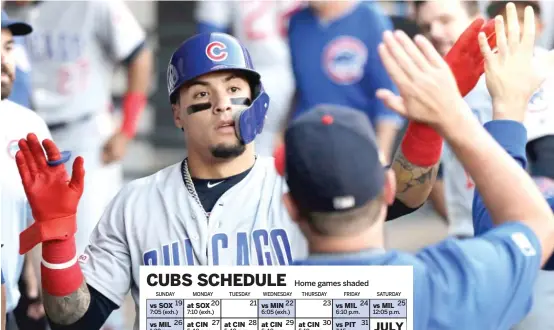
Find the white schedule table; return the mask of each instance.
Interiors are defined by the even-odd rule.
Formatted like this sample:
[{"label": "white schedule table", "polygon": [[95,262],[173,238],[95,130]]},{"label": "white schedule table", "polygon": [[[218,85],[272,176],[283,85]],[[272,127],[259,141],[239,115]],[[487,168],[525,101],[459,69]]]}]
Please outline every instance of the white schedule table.
[{"label": "white schedule table", "polygon": [[409,330],[413,329],[413,275],[411,266],[297,266],[275,267],[262,266],[164,267],[142,266],[140,272],[140,329],[149,330]]}]

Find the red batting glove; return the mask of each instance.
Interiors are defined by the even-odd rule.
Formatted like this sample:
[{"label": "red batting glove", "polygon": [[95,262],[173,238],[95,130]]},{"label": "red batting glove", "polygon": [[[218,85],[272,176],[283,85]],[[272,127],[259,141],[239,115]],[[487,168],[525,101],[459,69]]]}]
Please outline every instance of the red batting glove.
[{"label": "red batting glove", "polygon": [[486,35],[492,50],[496,47],[495,23],[493,19],[489,20],[485,25],[485,19],[478,18],[465,30],[445,57],[445,60],[448,64],[456,80],[461,95],[465,97],[475,86],[484,72],[484,59],[481,53],[478,41],[478,34],[483,31]]},{"label": "red batting glove", "polygon": [[19,150],[16,155],[16,161],[27,198],[31,207],[35,223],[21,233],[20,253],[24,254],[31,249],[38,243],[55,240],[63,240],[72,238],[76,231],[76,215],[78,202],[83,192],[84,184],[84,175],[83,158],[79,157],[74,161],[72,176],[70,181],[63,163],[55,166],[48,165],[42,146],[46,152],[49,161],[60,160],[61,154],[52,140],[44,140],[42,145],[35,134],[29,134],[27,138],[19,141]]},{"label": "red batting glove", "polygon": [[44,140],[42,145],[48,158],[47,160],[38,138],[33,134],[29,134],[26,140],[22,138],[19,142],[20,151],[16,155],[16,161],[27,198],[31,207],[35,223],[20,234],[20,253],[24,254],[38,244],[42,242],[41,280],[44,291],[53,296],[62,297],[72,293],[79,288],[83,281],[83,275],[76,258],[76,245],[74,235],[77,229],[76,220],[77,206],[84,189],[84,175],[83,158],[77,157],[73,164],[72,176],[70,181],[62,160],[62,156],[52,140]]}]

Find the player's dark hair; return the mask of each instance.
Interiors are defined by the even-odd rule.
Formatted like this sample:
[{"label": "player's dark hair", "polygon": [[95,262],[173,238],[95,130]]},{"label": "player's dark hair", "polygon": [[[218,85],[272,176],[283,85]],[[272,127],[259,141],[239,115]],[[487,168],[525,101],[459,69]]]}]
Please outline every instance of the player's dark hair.
[{"label": "player's dark hair", "polygon": [[379,216],[384,201],[382,196],[369,201],[360,207],[345,211],[323,212],[312,212],[304,210],[299,210],[302,217],[306,219],[312,230],[317,233],[324,236],[345,236],[355,234],[366,229],[375,223]]},{"label": "player's dark hair", "polygon": [[[479,1],[466,1],[460,0],[468,15],[468,16],[472,17],[478,15],[480,12]],[[416,16],[417,15],[422,6],[429,1],[421,0],[417,0],[413,2],[414,4],[414,8]]]}]

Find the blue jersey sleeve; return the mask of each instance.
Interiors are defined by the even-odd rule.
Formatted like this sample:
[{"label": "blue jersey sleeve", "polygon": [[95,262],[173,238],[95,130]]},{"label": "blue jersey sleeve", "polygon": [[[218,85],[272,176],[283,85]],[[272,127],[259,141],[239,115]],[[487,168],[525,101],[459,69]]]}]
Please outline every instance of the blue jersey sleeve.
[{"label": "blue jersey sleeve", "polygon": [[[527,132],[524,126],[520,123],[514,121],[502,120],[495,120],[485,123],[484,127],[507,152],[524,168],[527,164],[526,153],[525,149],[527,140]],[[479,235],[489,230],[494,227],[491,216],[485,206],[478,189],[475,189],[472,210],[472,216],[475,235]]]},{"label": "blue jersey sleeve", "polygon": [[[288,25],[287,30],[287,39],[290,57],[293,59],[299,55],[296,53],[296,49],[295,43],[296,39],[294,35],[296,31],[297,22],[307,9],[302,9],[295,13],[290,16]],[[291,66],[294,77],[299,77],[299,72],[296,63],[296,61],[292,60],[291,62]],[[295,79],[295,89],[298,94],[299,89],[298,84],[298,79]]]},{"label": "blue jersey sleeve", "polygon": [[540,265],[541,257],[540,253],[541,249],[540,243],[532,230],[522,223],[512,222],[498,227],[489,231],[480,237],[464,240],[450,239],[425,249],[417,255],[427,268],[428,294],[432,312],[429,317],[428,329],[509,329],[523,318],[529,312],[532,301],[532,290]]},{"label": "blue jersey sleeve", "polygon": [[374,113],[375,125],[382,121],[394,121],[400,125],[405,121],[402,117],[386,107],[384,103],[375,96],[377,89],[381,88],[388,89],[398,95],[398,91],[380,59],[378,52],[378,46],[382,41],[382,36],[385,30],[392,30],[392,23],[388,17],[370,5],[366,6],[368,16],[366,29],[371,32],[366,42],[368,53],[368,60],[365,69],[365,75],[366,79],[362,80],[363,87],[368,98],[373,99],[372,108],[366,110]]},{"label": "blue jersey sleeve", "polygon": [[5,282],[4,276],[3,275],[3,271],[1,271],[1,284],[4,284]]}]

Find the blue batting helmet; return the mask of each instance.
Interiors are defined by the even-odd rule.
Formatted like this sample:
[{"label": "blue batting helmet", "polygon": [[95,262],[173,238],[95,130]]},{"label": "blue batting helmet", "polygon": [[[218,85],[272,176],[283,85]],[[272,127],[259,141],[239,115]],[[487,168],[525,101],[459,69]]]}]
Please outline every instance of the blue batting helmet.
[{"label": "blue batting helmet", "polygon": [[247,50],[236,38],[224,33],[202,33],[189,38],[176,49],[170,60],[167,71],[167,81],[169,97],[172,104],[176,102],[179,89],[188,82],[198,77],[208,73],[224,70],[239,70],[247,78],[252,89],[252,100],[247,107],[234,114],[236,132],[238,137],[246,144],[254,140],[255,136],[262,131],[270,99],[264,90],[259,73],[255,71],[251,58]]}]

